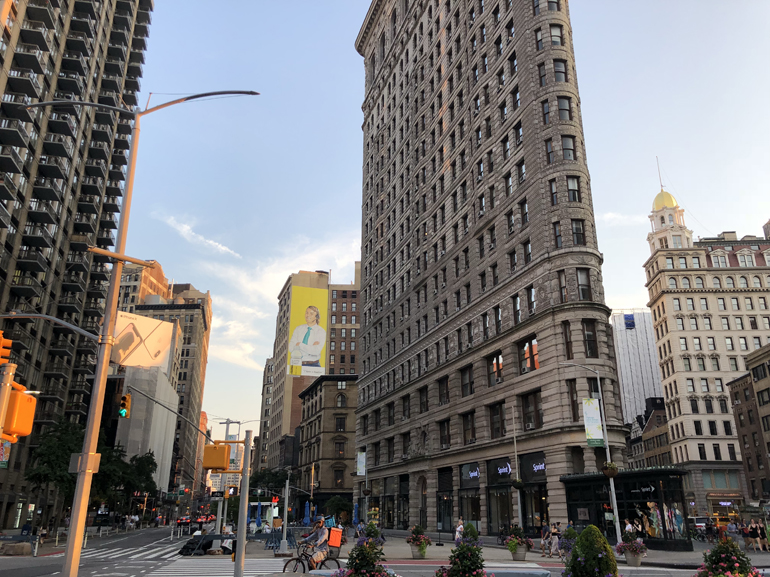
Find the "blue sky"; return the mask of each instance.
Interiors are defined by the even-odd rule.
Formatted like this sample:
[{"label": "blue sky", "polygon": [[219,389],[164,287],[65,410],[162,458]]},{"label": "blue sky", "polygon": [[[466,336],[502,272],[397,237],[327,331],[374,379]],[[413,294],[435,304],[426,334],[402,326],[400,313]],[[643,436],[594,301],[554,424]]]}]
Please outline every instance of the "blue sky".
[{"label": "blue sky", "polygon": [[[200,0],[156,1],[140,98],[142,106],[152,91],[152,105],[186,94],[229,89],[258,90],[262,96],[201,101],[170,108],[143,119],[128,245],[129,255],[160,261],[168,277],[212,292],[214,319],[203,407],[212,416],[245,420],[258,419],[263,362],[272,352],[278,292],[291,271],[331,269],[333,283],[352,281],[354,260],[360,258],[363,62],[353,45],[370,2],[361,0],[272,2],[260,0],[226,0],[216,5]],[[707,236],[726,230],[757,235],[770,216],[770,109],[765,102],[770,86],[766,71],[770,40],[755,24],[770,21],[770,3],[761,0],[620,2],[607,0],[575,0],[570,5],[587,151],[600,246],[605,256],[604,275],[607,304],[618,309],[646,304],[642,265],[649,255],[645,240],[651,203],[659,188],[655,156],[660,158],[664,184],[686,210],[685,219],[696,235]]]}]

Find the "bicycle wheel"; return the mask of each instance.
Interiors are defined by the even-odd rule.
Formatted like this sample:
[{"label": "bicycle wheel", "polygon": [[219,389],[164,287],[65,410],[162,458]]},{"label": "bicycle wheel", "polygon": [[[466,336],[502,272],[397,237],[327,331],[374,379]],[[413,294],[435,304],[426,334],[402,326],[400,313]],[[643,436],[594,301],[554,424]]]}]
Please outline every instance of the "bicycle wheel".
[{"label": "bicycle wheel", "polygon": [[285,564],[283,568],[283,572],[302,573],[306,573],[305,563],[302,558],[290,558]]},{"label": "bicycle wheel", "polygon": [[320,568],[335,569],[339,569],[340,565],[339,561],[335,558],[333,558],[327,557],[322,564]]}]

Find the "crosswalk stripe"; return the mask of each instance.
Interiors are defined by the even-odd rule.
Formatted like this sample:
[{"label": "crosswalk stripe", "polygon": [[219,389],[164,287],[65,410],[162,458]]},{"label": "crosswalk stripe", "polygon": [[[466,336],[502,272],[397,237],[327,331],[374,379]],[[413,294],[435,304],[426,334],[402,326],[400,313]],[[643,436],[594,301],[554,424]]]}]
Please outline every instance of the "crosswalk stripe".
[{"label": "crosswalk stripe", "polygon": [[[230,577],[233,572],[233,565],[229,558],[209,559],[186,559],[175,561],[146,575],[146,577],[186,577],[192,574],[200,575],[204,574],[208,577]],[[244,565],[245,572],[251,575],[260,574],[268,574],[282,571],[285,560],[259,559],[246,559]]]},{"label": "crosswalk stripe", "polygon": [[173,554],[177,554],[181,547],[175,544],[170,546],[160,547],[153,551],[146,548],[138,553],[132,556],[131,559],[135,559],[139,558],[146,559],[152,559],[157,557],[161,558]]}]

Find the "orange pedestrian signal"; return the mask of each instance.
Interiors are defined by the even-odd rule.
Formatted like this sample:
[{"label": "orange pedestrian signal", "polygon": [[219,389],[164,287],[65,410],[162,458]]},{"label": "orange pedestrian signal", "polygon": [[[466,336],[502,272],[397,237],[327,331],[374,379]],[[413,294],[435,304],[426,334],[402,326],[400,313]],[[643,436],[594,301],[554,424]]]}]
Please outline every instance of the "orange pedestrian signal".
[{"label": "orange pedestrian signal", "polygon": [[[12,443],[16,443],[19,437],[28,436],[32,431],[37,400],[35,396],[26,394],[21,390],[13,389],[10,393],[7,409],[3,426],[2,438]],[[14,383],[14,387],[24,388]]]},{"label": "orange pedestrian signal", "polygon": [[227,470],[230,462],[230,445],[224,444],[211,444],[203,446],[203,468],[213,470]]},{"label": "orange pedestrian signal", "polygon": [[0,365],[8,363],[11,352],[12,344],[12,340],[3,338],[3,331],[0,331]]}]

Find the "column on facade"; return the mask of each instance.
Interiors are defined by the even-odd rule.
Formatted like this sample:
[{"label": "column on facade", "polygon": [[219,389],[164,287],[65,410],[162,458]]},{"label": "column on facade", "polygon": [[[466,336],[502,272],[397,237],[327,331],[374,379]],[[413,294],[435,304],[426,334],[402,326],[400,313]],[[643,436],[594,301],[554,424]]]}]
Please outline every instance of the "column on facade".
[{"label": "column on facade", "polygon": [[487,461],[479,461],[480,480],[479,487],[480,506],[479,511],[479,531],[480,535],[488,535],[488,522],[489,518],[488,513],[488,492],[487,487],[489,483]]},{"label": "column on facade", "polygon": [[[460,490],[460,467],[456,466],[452,466],[452,521],[453,525],[457,523],[460,515],[459,490]],[[443,530],[447,530],[446,526]],[[451,526],[448,530],[452,530]]]},{"label": "column on facade", "polygon": [[568,515],[565,486],[559,477],[573,472],[572,451],[571,447],[565,446],[557,446],[559,447],[546,448],[545,453],[547,469],[548,514],[550,523],[560,521],[565,524],[568,520]]},{"label": "column on facade", "polygon": [[582,446],[583,451],[584,471],[586,473],[597,473],[598,471],[596,457],[594,448],[592,447]]},{"label": "column on facade", "polygon": [[438,491],[438,474],[436,469],[430,469],[425,472],[425,476],[427,481],[427,494],[426,498],[427,520],[427,524],[426,531],[429,526],[431,531],[437,531],[437,508],[436,495]]},{"label": "column on facade", "polygon": [[420,524],[420,508],[422,500],[421,488],[419,480],[423,477],[419,474],[415,473],[410,473],[409,480],[409,517],[408,522],[410,527],[412,527]]}]

